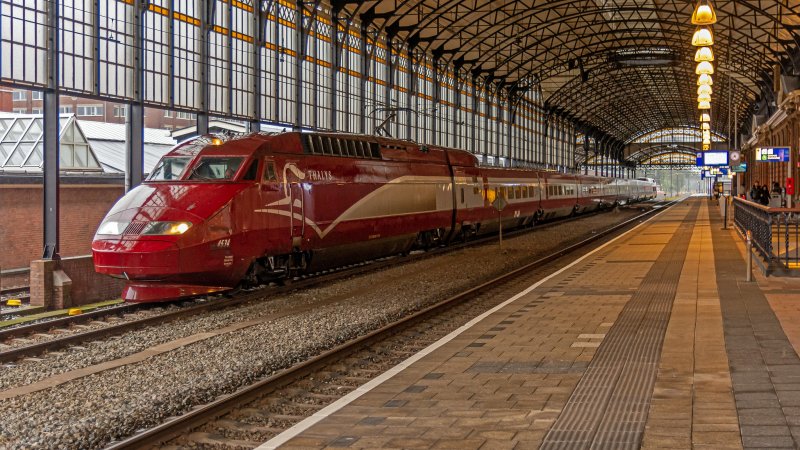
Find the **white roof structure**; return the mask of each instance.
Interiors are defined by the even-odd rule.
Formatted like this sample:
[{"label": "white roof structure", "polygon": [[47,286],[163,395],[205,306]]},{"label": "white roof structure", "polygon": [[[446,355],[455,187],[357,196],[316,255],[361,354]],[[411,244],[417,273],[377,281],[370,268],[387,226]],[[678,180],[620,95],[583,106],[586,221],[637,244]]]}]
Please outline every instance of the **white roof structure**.
[{"label": "white roof structure", "polygon": [[[124,173],[126,153],[126,124],[118,124],[79,120],[72,114],[61,114],[60,119],[60,135],[61,147],[60,168],[62,172],[91,172]],[[41,114],[22,114],[0,113],[0,173],[19,172],[40,173],[42,169],[43,129],[43,119]],[[144,172],[149,172],[161,157],[177,143],[168,130],[152,129],[144,129]]]},{"label": "white roof structure", "polygon": [[[33,114],[9,114],[1,113],[0,118],[0,172],[41,172],[43,163],[43,119],[41,115]],[[101,166],[86,137],[77,123],[73,115],[61,115],[60,120],[60,171],[102,172]]]},{"label": "white roof structure", "polygon": [[[126,145],[126,125],[82,120],[77,120],[91,146],[101,163],[105,172],[110,173],[124,173],[125,169]],[[161,157],[169,151],[177,142],[170,134],[168,130],[145,128],[144,133],[144,172],[149,173]]]}]

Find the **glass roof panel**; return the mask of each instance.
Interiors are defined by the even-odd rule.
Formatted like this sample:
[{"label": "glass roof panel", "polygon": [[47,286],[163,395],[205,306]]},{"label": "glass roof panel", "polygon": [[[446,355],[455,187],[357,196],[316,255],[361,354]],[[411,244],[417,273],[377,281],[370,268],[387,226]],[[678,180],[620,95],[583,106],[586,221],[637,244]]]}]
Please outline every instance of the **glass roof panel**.
[{"label": "glass roof panel", "polygon": [[22,138],[21,141],[24,142],[34,142],[41,138],[42,132],[42,121],[39,119],[37,119],[32,121],[28,130]]},{"label": "glass roof panel", "polygon": [[15,120],[3,141],[4,142],[17,142],[23,134],[27,125],[26,120],[20,119]]},{"label": "glass roof panel", "polygon": [[35,146],[33,151],[24,165],[30,167],[41,167],[43,162],[42,155],[42,150],[43,144],[39,143],[34,145]]}]

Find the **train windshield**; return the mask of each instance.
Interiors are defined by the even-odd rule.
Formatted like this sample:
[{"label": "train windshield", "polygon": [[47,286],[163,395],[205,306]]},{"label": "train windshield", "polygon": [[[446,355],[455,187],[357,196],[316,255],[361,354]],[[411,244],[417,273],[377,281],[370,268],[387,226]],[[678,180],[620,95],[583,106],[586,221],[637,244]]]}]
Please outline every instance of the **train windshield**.
[{"label": "train windshield", "polygon": [[192,159],[189,157],[164,157],[159,162],[147,179],[149,181],[167,181],[180,179],[189,162]]},{"label": "train windshield", "polygon": [[231,180],[238,170],[244,159],[243,157],[218,157],[202,157],[198,163],[194,167],[188,177],[188,180]]}]

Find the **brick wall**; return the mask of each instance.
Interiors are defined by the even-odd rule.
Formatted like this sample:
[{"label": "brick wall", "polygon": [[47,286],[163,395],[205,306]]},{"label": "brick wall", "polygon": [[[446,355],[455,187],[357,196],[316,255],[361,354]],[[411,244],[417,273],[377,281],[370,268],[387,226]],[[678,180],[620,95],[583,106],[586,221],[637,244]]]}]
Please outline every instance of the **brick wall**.
[{"label": "brick wall", "polygon": [[71,280],[71,306],[80,306],[86,304],[120,297],[124,286],[124,281],[106,275],[98,274],[94,271],[94,267],[91,255],[77,257],[63,258],[60,262],[61,268]]},{"label": "brick wall", "polygon": [[[41,184],[0,184],[0,269],[10,269],[28,267],[31,261],[42,257],[43,247],[43,209],[42,202],[43,190]],[[62,184],[60,191],[60,253],[62,257],[82,255],[91,253],[91,241],[100,222],[110,208],[123,193],[124,187],[118,184],[102,185],[90,185],[80,184],[70,185]]]},{"label": "brick wall", "polygon": [[36,260],[31,263],[30,284],[31,305],[43,306],[49,309],[59,309],[82,306],[88,304],[120,297],[124,285],[124,281],[95,273],[91,255],[65,258],[58,260]]}]

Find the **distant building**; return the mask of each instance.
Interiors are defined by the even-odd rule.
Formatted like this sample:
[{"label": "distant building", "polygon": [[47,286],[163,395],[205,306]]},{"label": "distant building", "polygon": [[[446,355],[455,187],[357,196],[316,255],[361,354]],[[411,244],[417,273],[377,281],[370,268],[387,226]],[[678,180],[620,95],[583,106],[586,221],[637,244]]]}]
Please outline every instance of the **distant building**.
[{"label": "distant building", "polygon": [[[59,99],[59,110],[61,114],[74,114],[81,120],[125,124],[128,106],[119,103],[62,95]],[[41,114],[43,109],[43,93],[39,91],[32,91],[16,89],[10,90],[0,90],[0,111],[24,114]],[[183,128],[195,124],[196,115],[192,113],[150,108],[145,108],[145,127],[172,130],[178,128]],[[3,102],[6,95],[10,98],[8,102]]]}]

